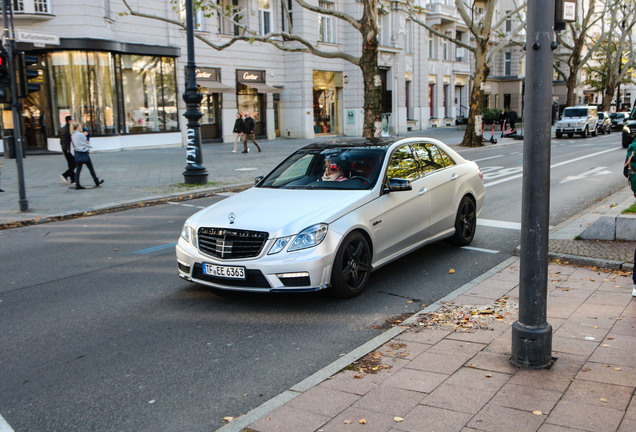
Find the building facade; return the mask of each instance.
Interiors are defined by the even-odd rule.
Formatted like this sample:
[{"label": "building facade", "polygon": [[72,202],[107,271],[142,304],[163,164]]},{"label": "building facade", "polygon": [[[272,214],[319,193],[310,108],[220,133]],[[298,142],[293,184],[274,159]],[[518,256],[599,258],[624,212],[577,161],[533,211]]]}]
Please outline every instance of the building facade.
[{"label": "building facade", "polygon": [[[60,42],[34,42],[27,37],[18,37],[17,49],[38,57],[41,89],[24,100],[23,129],[27,147],[59,151],[59,131],[67,114],[82,122],[89,131],[96,150],[112,150],[149,146],[177,145],[185,142],[185,106],[182,97],[185,87],[186,43],[184,30],[171,23],[130,15],[121,0],[86,0],[80,5],[70,0],[21,0],[13,2],[15,32],[23,35],[54,36]],[[319,57],[304,53],[282,51],[269,44],[238,42],[220,52],[197,38],[195,42],[197,80],[202,96],[201,134],[204,144],[230,142],[236,112],[250,112],[256,121],[256,136],[269,139],[277,137],[312,138],[328,135],[360,136],[363,124],[363,83],[360,68],[344,60]],[[378,19],[380,48],[379,63],[383,95],[383,111],[386,130],[393,134],[439,126],[454,125],[456,119],[467,116],[472,62],[471,53],[410,20],[406,13],[396,7],[383,10]],[[226,43],[242,30],[237,22],[263,35],[272,32],[293,30],[323,50],[360,54],[361,35],[342,20],[303,9],[292,0],[218,0],[224,14],[197,13],[195,17],[197,35],[217,45]],[[453,38],[469,41],[468,33],[451,0],[424,1],[418,18]],[[137,11],[178,21],[186,19],[182,3],[158,0],[129,0],[128,4]],[[318,0],[317,5],[360,17],[363,3],[342,0],[330,1]],[[3,136],[12,135],[13,123],[5,105],[2,128]]]}]

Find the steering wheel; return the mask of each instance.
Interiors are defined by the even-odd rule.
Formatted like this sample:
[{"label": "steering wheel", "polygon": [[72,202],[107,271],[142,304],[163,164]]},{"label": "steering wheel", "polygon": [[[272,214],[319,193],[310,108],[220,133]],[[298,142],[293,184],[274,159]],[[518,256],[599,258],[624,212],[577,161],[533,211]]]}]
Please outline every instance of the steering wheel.
[{"label": "steering wheel", "polygon": [[356,175],[357,176],[350,177],[349,180],[352,180],[357,179],[361,180],[366,183],[370,183],[370,179],[369,179],[365,177]]}]

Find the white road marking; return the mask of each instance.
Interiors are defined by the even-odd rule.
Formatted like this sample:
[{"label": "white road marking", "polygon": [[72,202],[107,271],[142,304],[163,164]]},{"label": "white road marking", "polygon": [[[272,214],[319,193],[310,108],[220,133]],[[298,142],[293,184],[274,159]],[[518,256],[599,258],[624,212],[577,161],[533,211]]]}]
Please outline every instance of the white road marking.
[{"label": "white road marking", "polygon": [[6,422],[4,418],[0,415],[0,432],[14,432],[14,429]]},{"label": "white road marking", "polygon": [[475,159],[472,161],[476,162],[480,162],[482,161],[494,159],[503,157],[505,155],[495,155],[497,156],[493,156],[479,159]]},{"label": "white road marking", "polygon": [[[551,169],[565,165],[596,156],[613,151],[620,150],[617,148],[610,149],[590,154],[551,165],[550,167]],[[488,187],[496,185],[517,179],[522,177],[522,174],[518,174],[509,177],[500,179],[486,184],[483,186]]]},{"label": "white road marking", "polygon": [[559,183],[563,183],[571,181],[578,180],[588,177],[609,174],[613,174],[613,172],[606,169],[606,167],[597,167],[575,176],[568,176]]},{"label": "white road marking", "polygon": [[479,252],[483,252],[485,253],[496,254],[501,252],[499,251],[494,250],[479,248],[467,246],[464,246],[460,248],[462,249],[469,250]]},{"label": "white road marking", "polygon": [[168,204],[175,205],[183,206],[188,207],[202,209],[206,208],[206,206],[197,206],[195,205],[178,202],[168,202]]},{"label": "white road marking", "polygon": [[507,229],[514,230],[521,230],[521,223],[504,221],[491,220],[487,219],[477,218],[477,225],[490,227]]},{"label": "white road marking", "polygon": [[255,171],[259,169],[257,168],[239,168],[235,169],[235,171]]}]

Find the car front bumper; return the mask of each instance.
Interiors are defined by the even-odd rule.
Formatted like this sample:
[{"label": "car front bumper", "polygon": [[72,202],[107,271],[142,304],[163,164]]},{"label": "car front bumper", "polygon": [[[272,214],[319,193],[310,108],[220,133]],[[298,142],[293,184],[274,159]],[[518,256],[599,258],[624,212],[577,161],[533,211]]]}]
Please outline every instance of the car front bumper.
[{"label": "car front bumper", "polygon": [[[188,281],[224,290],[255,292],[310,292],[325,289],[330,286],[331,271],[336,251],[341,239],[338,234],[331,230],[318,246],[294,252],[283,251],[272,255],[267,255],[274,241],[269,239],[258,256],[253,258],[224,260],[203,254],[189,242],[180,237],[176,247],[176,254],[179,276]],[[232,279],[209,275],[202,272],[205,264],[243,267],[245,271],[245,279]]]}]

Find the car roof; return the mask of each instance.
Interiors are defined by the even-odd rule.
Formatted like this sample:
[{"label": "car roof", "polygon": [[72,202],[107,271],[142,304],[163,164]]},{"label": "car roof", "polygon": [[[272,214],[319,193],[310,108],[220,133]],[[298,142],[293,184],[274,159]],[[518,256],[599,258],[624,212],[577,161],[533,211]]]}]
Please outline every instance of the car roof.
[{"label": "car roof", "polygon": [[402,139],[401,137],[385,137],[381,138],[336,138],[312,143],[304,147],[305,150],[321,150],[339,148],[346,148],[367,147],[382,148],[386,149],[396,142]]}]

